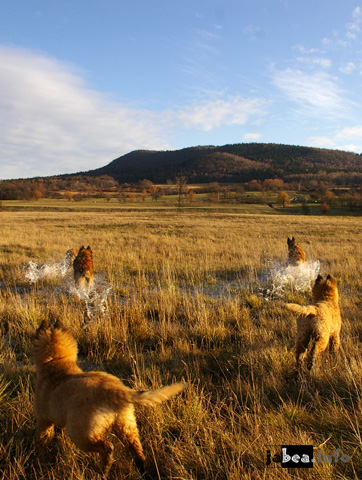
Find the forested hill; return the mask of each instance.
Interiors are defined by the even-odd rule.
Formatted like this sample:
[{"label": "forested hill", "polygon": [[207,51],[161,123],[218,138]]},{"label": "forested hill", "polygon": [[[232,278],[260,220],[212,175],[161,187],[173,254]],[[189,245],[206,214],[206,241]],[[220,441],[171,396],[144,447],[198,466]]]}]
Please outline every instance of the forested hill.
[{"label": "forested hill", "polygon": [[201,146],[172,151],[150,151],[144,150],[134,151],[116,159],[104,167],[86,172],[82,172],[83,175],[92,176],[109,175],[119,182],[136,182],[143,179],[148,179],[155,183],[164,183],[181,172],[186,176],[189,183],[217,182],[246,182],[254,179],[263,180],[267,178],[279,178],[288,179],[288,177],[305,176],[309,177],[319,173],[362,173],[362,155],[343,151],[313,148],[309,147],[274,144],[250,143],[222,146]]}]

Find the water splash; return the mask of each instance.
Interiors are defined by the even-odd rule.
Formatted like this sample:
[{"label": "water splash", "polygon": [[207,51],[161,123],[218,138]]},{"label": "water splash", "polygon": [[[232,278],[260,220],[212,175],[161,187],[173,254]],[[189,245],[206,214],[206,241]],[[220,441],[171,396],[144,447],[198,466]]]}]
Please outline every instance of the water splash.
[{"label": "water splash", "polygon": [[84,320],[85,324],[93,320],[98,316],[104,315],[108,308],[108,299],[112,290],[112,286],[104,281],[101,275],[95,275],[93,285],[90,287],[86,286],[82,287],[76,287],[74,280],[70,275],[66,278],[68,272],[72,266],[72,260],[68,254],[62,261],[53,263],[47,262],[43,264],[39,264],[33,261],[27,262],[24,266],[24,278],[28,283],[33,284],[41,280],[48,279],[54,279],[59,278],[64,280],[55,290],[55,295],[64,294],[77,297],[81,303],[85,306]]},{"label": "water splash", "polygon": [[67,258],[64,258],[62,261],[51,263],[48,262],[43,264],[39,264],[33,261],[28,262],[23,266],[25,280],[29,283],[33,284],[40,280],[46,279],[63,278],[66,274],[71,266],[71,264]]},{"label": "water splash", "polygon": [[298,266],[274,264],[267,276],[267,284],[268,286],[265,293],[267,297],[283,297],[286,292],[294,291],[297,292],[306,292],[310,290],[316,279],[320,270],[320,263],[318,260],[313,262],[306,262],[299,265]]},{"label": "water splash", "polygon": [[73,282],[68,284],[68,293],[77,297],[81,303],[84,303],[85,307],[84,323],[86,324],[93,320],[98,316],[103,316],[106,312],[108,308],[108,299],[112,291],[112,286],[108,283],[104,281],[101,275],[95,275],[92,287],[85,286],[77,287]]}]

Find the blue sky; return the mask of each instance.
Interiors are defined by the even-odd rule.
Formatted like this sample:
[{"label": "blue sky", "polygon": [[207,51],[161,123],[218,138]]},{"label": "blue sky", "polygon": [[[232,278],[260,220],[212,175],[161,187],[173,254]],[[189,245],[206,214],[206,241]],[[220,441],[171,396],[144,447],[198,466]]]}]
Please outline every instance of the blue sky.
[{"label": "blue sky", "polygon": [[176,149],[199,145],[222,145],[228,143],[265,142],[312,146],[362,152],[362,1],[339,0],[15,0],[0,0],[0,179],[30,177],[84,171],[103,166],[119,156],[137,149]]}]

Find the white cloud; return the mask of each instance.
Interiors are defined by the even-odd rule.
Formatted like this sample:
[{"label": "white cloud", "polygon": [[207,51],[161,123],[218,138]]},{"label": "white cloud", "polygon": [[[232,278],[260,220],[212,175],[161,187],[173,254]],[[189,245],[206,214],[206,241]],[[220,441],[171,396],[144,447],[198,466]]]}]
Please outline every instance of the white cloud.
[{"label": "white cloud", "polygon": [[240,97],[230,97],[225,100],[221,99],[206,101],[182,108],[174,114],[185,128],[198,128],[204,131],[209,131],[222,125],[245,125],[251,116],[256,115],[264,115],[267,104],[263,99],[244,99]]},{"label": "white cloud", "polygon": [[288,67],[286,70],[274,72],[272,78],[273,84],[282,91],[282,92],[289,100],[298,104],[304,113],[314,113],[320,116],[332,116],[337,114],[344,117],[348,115],[348,107],[352,104],[344,96],[344,92],[339,88],[336,78],[322,71],[318,71],[313,73],[308,73]]},{"label": "white cloud", "polygon": [[362,125],[358,125],[351,127],[346,127],[338,131],[333,132],[330,136],[319,136],[310,138],[310,144],[317,147],[325,148],[329,148],[342,150],[356,152],[362,152]]},{"label": "white cloud", "polygon": [[262,135],[259,133],[246,133],[248,134],[244,134],[242,138],[246,141],[257,141],[261,139]]},{"label": "white cloud", "polygon": [[326,136],[314,136],[316,137],[311,137],[309,143],[312,146],[322,148],[329,148],[334,149],[336,146],[335,140],[333,138]]},{"label": "white cloud", "polygon": [[362,128],[361,124],[353,127],[346,127],[344,128],[335,135],[339,139],[354,139],[361,140],[362,138]]},{"label": "white cloud", "polygon": [[352,62],[349,62],[347,63],[338,69],[343,73],[346,74],[350,74],[356,69],[356,65]]},{"label": "white cloud", "polygon": [[319,66],[326,69],[331,67],[332,63],[330,59],[321,57],[298,57],[297,60],[299,62],[311,65],[314,65]]},{"label": "white cloud", "polygon": [[353,40],[357,38],[357,34],[361,31],[362,15],[362,11],[361,7],[358,6],[353,10],[352,15],[352,20],[347,26],[347,30],[346,34],[347,38]]},{"label": "white cloud", "polygon": [[349,46],[358,38],[358,34],[361,32],[362,18],[362,8],[358,6],[353,10],[352,14],[352,18],[350,22],[345,26],[345,31],[341,36],[336,30],[333,34],[333,38],[326,37],[322,39],[322,44],[327,47],[335,48],[344,48]]},{"label": "white cloud", "polygon": [[251,39],[254,40],[258,38],[262,38],[264,35],[264,34],[263,30],[259,27],[255,25],[249,25],[243,29],[243,33]]},{"label": "white cloud", "polygon": [[299,50],[300,53],[305,55],[306,54],[311,54],[322,53],[321,50],[314,48],[307,48],[302,45],[295,45],[295,46],[291,48]]},{"label": "white cloud", "polygon": [[0,131],[1,159],[0,178],[9,178],[41,176],[84,171],[103,166],[118,156],[136,149],[171,149],[171,140],[180,129],[198,129],[205,131],[232,125],[245,125],[251,117],[264,115],[267,103],[261,99],[244,99],[237,96],[225,98],[223,94],[215,99],[196,102],[189,106],[155,112],[139,109],[114,101],[111,97],[88,88],[80,73],[73,68],[47,56],[25,50],[0,47]]},{"label": "white cloud", "polygon": [[25,50],[0,48],[0,89],[2,93],[0,100],[0,136],[2,163],[7,167],[1,169],[0,178],[6,177],[2,172],[6,171],[8,177],[21,173],[21,176],[46,175],[92,169],[103,165],[122,152],[126,152],[141,144],[146,148],[167,147],[167,143],[162,137],[161,129],[154,128],[153,113],[140,111],[112,102],[107,96],[88,89],[81,78],[69,67],[43,55],[31,53]]}]

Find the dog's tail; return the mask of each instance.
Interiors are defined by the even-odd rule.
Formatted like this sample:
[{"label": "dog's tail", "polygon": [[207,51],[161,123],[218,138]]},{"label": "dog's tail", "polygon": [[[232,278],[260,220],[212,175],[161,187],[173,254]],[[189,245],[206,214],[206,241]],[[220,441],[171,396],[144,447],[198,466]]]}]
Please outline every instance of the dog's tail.
[{"label": "dog's tail", "polygon": [[317,307],[314,305],[303,306],[296,304],[292,303],[289,303],[285,304],[286,308],[300,315],[306,316],[313,315],[317,315]]},{"label": "dog's tail", "polygon": [[146,391],[141,392],[133,391],[132,402],[137,404],[144,405],[152,405],[161,403],[167,400],[171,397],[181,392],[186,387],[186,383],[181,382],[172,385],[166,386],[156,390]]}]

